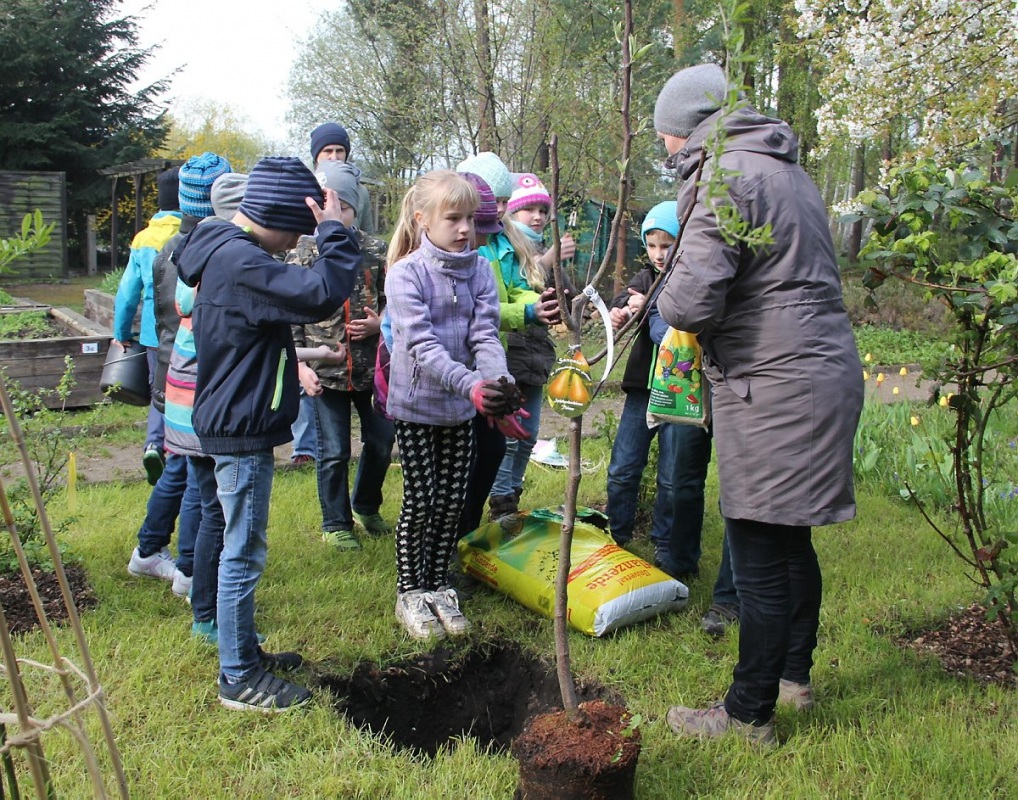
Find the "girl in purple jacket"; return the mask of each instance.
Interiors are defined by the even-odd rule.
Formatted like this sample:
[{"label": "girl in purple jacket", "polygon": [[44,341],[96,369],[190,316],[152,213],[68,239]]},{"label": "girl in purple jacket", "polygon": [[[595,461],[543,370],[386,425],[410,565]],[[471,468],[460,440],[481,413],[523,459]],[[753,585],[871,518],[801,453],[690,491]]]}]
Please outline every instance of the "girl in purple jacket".
[{"label": "girl in purple jacket", "polygon": [[471,420],[479,411],[512,435],[514,429],[525,435],[516,422],[514,394],[498,332],[499,300],[490,264],[473,249],[474,213],[480,200],[475,186],[451,170],[440,170],[423,175],[405,196],[387,255],[386,289],[393,334],[387,412],[394,420],[404,476],[403,502],[396,526],[397,586],[396,617],[416,639],[464,634],[469,628],[454,590],[446,585],[447,567],[454,543],[473,454]]}]

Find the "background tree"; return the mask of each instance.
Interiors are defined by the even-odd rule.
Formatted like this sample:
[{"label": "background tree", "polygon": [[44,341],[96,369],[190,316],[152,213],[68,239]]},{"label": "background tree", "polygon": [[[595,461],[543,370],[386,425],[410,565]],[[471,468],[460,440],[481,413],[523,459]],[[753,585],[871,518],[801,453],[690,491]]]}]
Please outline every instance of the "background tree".
[{"label": "background tree", "polygon": [[[548,132],[558,130],[564,197],[614,197],[617,171],[610,155],[620,140],[617,17],[615,5],[571,0],[435,0],[381,3],[376,0],[350,0],[342,8],[323,18],[291,73],[291,119],[303,134],[324,119],[337,119],[352,131],[355,155],[366,162],[366,172],[383,180],[392,176],[396,193],[410,183],[418,170],[454,164],[470,153],[493,148],[513,170],[546,172]],[[636,37],[658,44],[640,65],[648,76],[646,90],[637,91],[641,116],[648,116],[658,84],[671,72],[667,31],[669,5],[658,0],[640,0],[634,13],[642,26]],[[644,149],[633,153],[641,176],[654,181],[659,154],[648,136]]]},{"label": "background tree", "polygon": [[0,20],[0,169],[62,171],[66,173],[70,240],[78,245],[69,255],[73,268],[85,265],[86,215],[109,203],[109,179],[99,176],[98,169],[147,156],[162,144],[166,133],[166,118],[156,99],[166,87],[162,81],[135,91],[128,90],[152,51],[137,48],[137,26],[134,19],[117,17],[118,0],[6,0]]},{"label": "background tree", "polygon": [[[877,166],[914,159],[918,155],[942,156],[967,151],[971,158],[973,148],[1013,131],[1018,119],[1018,23],[1013,0],[795,0],[797,31],[815,62],[827,65],[817,84],[823,101],[817,111],[817,147],[829,170],[824,181],[827,201],[843,203],[880,179]],[[854,222],[848,246],[853,258],[861,242],[863,221]]]},{"label": "background tree", "polygon": [[168,119],[169,129],[163,150],[167,158],[185,158],[208,151],[227,157],[234,172],[248,172],[263,157],[270,154],[275,145],[259,134],[248,133],[245,129],[250,123],[229,106],[224,106],[208,101],[190,103],[178,108]]}]

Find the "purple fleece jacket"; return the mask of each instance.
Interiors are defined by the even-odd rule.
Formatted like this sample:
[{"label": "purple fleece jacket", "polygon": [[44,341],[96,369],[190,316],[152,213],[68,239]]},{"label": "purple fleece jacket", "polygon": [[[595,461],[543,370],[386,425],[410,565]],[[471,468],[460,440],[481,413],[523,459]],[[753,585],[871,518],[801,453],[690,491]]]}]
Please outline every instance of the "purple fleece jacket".
[{"label": "purple fleece jacket", "polygon": [[453,427],[469,420],[476,414],[469,394],[477,381],[505,376],[511,381],[506,365],[505,353],[498,336],[499,300],[490,264],[473,249],[454,254],[437,248],[424,236],[420,247],[393,265],[386,275],[386,294],[394,337],[387,407],[388,414],[396,420]]}]

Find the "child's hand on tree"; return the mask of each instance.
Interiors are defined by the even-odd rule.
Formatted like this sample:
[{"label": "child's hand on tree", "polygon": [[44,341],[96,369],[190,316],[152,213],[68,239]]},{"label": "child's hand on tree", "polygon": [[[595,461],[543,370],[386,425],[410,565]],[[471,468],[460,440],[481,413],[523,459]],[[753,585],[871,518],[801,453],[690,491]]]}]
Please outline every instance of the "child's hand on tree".
[{"label": "child's hand on tree", "polygon": [[553,286],[545,289],[542,293],[538,302],[533,304],[534,314],[538,323],[546,326],[556,324],[561,320],[556,292]]},{"label": "child's hand on tree", "polygon": [[640,313],[646,301],[646,296],[634,289],[630,288],[628,290],[630,297],[626,304],[631,316],[634,316]]}]

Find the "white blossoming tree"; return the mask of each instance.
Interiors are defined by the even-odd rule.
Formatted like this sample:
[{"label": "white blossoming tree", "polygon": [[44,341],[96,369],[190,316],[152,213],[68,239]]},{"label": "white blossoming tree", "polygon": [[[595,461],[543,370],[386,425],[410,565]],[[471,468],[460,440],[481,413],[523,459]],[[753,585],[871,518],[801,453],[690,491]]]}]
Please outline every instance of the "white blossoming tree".
[{"label": "white blossoming tree", "polygon": [[[961,150],[971,155],[977,148],[994,149],[1018,120],[1018,0],[794,0],[797,31],[814,64],[826,65],[818,85],[822,100],[817,112],[816,155],[824,173],[819,182],[827,187],[824,194],[838,215],[858,211],[854,198],[865,188],[883,182],[888,168],[916,157],[957,158]],[[857,222],[848,229],[847,249],[850,261],[856,262],[863,235],[863,222]],[[847,181],[845,169],[849,160],[852,164]]]},{"label": "white blossoming tree", "polygon": [[853,145],[878,143],[887,161],[914,151],[933,156],[964,150],[1018,123],[1018,0],[795,0],[799,36],[828,67],[819,87],[824,101],[817,113],[819,146],[823,151],[845,141]]}]

